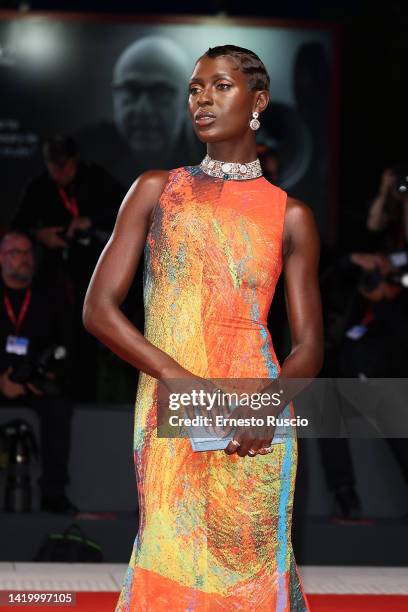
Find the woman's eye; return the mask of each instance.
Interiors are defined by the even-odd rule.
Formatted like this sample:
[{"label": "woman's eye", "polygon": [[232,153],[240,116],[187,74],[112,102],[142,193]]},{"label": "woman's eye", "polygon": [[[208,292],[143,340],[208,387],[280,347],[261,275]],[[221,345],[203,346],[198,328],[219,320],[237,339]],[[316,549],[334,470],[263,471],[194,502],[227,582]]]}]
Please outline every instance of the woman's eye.
[{"label": "woman's eye", "polygon": [[191,87],[189,90],[189,94],[191,95],[195,95],[199,90],[199,88],[197,87]]},{"label": "woman's eye", "polygon": [[220,83],[216,86],[224,90],[229,89],[231,86],[231,84],[227,83]]}]

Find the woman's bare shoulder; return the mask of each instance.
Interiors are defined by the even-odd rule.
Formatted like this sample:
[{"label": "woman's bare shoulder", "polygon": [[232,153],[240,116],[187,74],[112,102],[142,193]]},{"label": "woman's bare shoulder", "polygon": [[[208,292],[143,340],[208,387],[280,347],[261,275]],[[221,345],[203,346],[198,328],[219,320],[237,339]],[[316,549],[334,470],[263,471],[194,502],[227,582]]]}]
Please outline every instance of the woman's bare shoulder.
[{"label": "woman's bare shoulder", "polygon": [[291,251],[296,243],[306,242],[311,239],[314,241],[317,239],[318,233],[314,213],[310,205],[299,199],[288,196],[285,214],[284,231],[285,252]]},{"label": "woman's bare shoulder", "polygon": [[141,174],[134,182],[131,186],[128,193],[130,197],[137,195],[142,192],[145,197],[150,196],[154,198],[160,197],[161,194],[167,182],[170,171],[166,170],[150,170]]},{"label": "woman's bare shoulder", "polygon": [[124,219],[128,222],[131,221],[138,222],[149,219],[155,206],[159,200],[167,182],[169,175],[169,170],[150,170],[141,174],[133,183],[129,189],[121,205],[118,219]]},{"label": "woman's bare shoulder", "polygon": [[307,226],[311,224],[314,225],[315,219],[313,211],[310,205],[299,199],[288,196],[287,201],[285,215],[285,226],[288,228],[299,229],[298,224],[302,227]]},{"label": "woman's bare shoulder", "polygon": [[297,218],[297,220],[308,215],[313,214],[312,208],[308,204],[303,201],[299,199],[288,196],[287,198],[286,213],[286,217]]}]

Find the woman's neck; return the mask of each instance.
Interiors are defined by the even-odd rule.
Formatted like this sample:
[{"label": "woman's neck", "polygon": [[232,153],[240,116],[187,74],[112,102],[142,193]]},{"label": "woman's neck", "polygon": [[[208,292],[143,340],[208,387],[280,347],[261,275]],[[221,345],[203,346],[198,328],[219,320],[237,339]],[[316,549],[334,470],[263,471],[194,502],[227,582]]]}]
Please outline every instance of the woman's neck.
[{"label": "woman's neck", "polygon": [[207,154],[213,159],[221,161],[239,163],[243,164],[251,162],[257,159],[256,144],[254,139],[252,136],[247,142],[241,137],[238,142],[233,142],[229,141],[225,142],[207,143]]}]

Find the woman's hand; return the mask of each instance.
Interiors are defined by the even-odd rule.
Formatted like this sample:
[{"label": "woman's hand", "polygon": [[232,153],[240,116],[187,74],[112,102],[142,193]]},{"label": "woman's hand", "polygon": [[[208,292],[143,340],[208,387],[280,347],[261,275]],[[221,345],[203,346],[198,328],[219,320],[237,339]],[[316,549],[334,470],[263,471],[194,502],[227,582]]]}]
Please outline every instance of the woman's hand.
[{"label": "woman's hand", "polygon": [[179,417],[191,419],[197,416],[206,417],[208,421],[204,428],[210,435],[221,437],[227,434],[230,428],[216,427],[216,416],[226,417],[231,412],[227,402],[222,402],[222,390],[209,379],[202,378],[180,367],[166,371],[164,375],[159,381],[158,390],[158,399],[160,416],[165,419],[178,411]]},{"label": "woman's hand", "polygon": [[236,418],[251,419],[251,417],[262,421],[264,425],[252,425],[237,427],[234,434],[233,438],[229,443],[224,452],[229,455],[236,452],[240,457],[249,456],[255,456],[258,454],[266,454],[272,451],[270,449],[276,428],[274,424],[268,424],[268,419],[272,416],[276,416],[276,412],[271,410],[270,406],[260,408],[258,411],[248,406],[240,406],[231,413],[232,418]]}]

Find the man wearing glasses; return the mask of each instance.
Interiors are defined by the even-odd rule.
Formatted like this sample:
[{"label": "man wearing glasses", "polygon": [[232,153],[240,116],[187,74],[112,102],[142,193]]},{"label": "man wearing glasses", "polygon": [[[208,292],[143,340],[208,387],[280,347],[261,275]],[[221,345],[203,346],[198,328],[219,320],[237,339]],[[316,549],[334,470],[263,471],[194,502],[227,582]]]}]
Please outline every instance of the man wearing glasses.
[{"label": "man wearing glasses", "polygon": [[[65,394],[65,389],[68,366],[55,366],[58,360],[67,363],[68,342],[70,325],[62,304],[52,291],[37,287],[33,284],[34,266],[33,244],[28,236],[16,230],[4,235],[0,243],[0,262],[1,268],[0,291],[0,406],[23,406],[35,409],[40,420],[42,456],[41,501],[42,510],[58,513],[75,513],[76,509],[65,495],[65,488],[69,481],[67,465],[69,453],[72,404]],[[47,365],[42,376],[39,372],[38,366],[40,360]]]}]

